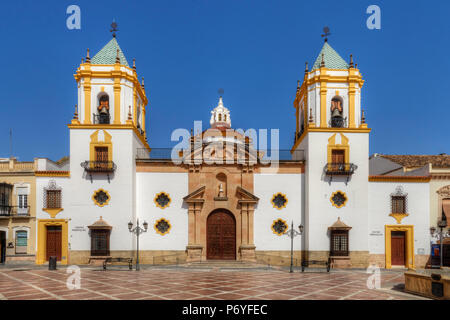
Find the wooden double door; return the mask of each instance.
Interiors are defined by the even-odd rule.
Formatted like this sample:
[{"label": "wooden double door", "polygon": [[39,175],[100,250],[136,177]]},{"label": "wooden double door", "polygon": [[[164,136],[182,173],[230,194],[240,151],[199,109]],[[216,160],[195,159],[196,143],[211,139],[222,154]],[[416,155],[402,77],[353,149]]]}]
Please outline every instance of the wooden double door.
[{"label": "wooden double door", "polygon": [[55,256],[57,257],[57,261],[61,261],[62,243],[62,227],[60,226],[47,226],[46,249],[46,260],[48,261],[50,257],[51,256]]},{"label": "wooden double door", "polygon": [[225,210],[222,211],[215,211],[208,216],[207,223],[207,259],[216,260],[236,260],[236,223],[233,215]]},{"label": "wooden double door", "polygon": [[403,231],[392,231],[391,236],[391,264],[397,266],[404,266],[406,265],[405,260],[406,242],[405,244],[405,232]]}]

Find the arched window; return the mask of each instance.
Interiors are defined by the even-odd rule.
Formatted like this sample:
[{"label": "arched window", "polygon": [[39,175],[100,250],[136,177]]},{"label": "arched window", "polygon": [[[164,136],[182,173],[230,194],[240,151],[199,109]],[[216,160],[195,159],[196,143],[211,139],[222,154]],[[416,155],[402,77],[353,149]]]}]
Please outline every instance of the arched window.
[{"label": "arched window", "polygon": [[342,97],[338,96],[332,97],[330,110],[331,112],[331,127],[343,127],[345,126],[343,112],[343,101]]},{"label": "arched window", "polygon": [[97,118],[95,122],[99,123],[100,124],[109,124],[110,122],[110,115],[109,108],[110,110],[109,103],[109,97],[106,93],[102,93],[99,97],[98,106],[97,108],[98,114],[94,116]]}]

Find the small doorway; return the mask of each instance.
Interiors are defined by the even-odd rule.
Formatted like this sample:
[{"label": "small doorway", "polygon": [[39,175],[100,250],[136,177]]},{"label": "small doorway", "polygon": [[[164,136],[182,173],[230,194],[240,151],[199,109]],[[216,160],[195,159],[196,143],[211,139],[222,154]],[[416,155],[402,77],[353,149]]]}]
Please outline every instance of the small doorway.
[{"label": "small doorway", "polygon": [[0,263],[4,263],[6,258],[6,232],[4,231],[0,231]]},{"label": "small doorway", "polygon": [[391,262],[392,266],[405,266],[405,248],[406,250],[405,243],[405,237],[406,235],[404,231],[392,231],[391,234]]},{"label": "small doorway", "polygon": [[57,261],[61,261],[62,241],[62,227],[60,226],[47,226],[46,229],[47,229],[46,254],[46,260],[48,261],[50,256],[55,256],[57,257]]},{"label": "small doorway", "polygon": [[216,260],[236,260],[236,223],[233,215],[225,210],[219,210],[210,214],[207,219],[207,259]]}]

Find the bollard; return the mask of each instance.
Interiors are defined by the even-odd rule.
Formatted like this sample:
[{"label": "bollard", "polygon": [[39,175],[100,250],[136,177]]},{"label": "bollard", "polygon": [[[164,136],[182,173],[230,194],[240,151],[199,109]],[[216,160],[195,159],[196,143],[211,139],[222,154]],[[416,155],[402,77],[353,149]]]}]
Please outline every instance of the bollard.
[{"label": "bollard", "polygon": [[57,257],[55,256],[50,256],[49,259],[49,270],[56,270],[57,264]]}]

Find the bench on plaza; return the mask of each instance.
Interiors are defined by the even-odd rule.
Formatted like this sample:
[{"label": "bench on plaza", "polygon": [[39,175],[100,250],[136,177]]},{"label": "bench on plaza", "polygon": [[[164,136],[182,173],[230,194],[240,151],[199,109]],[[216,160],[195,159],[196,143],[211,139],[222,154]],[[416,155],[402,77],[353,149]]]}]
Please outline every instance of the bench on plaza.
[{"label": "bench on plaza", "polygon": [[325,260],[303,260],[302,263],[302,272],[304,272],[306,267],[308,267],[311,265],[318,265],[326,267],[327,272],[329,272],[331,267],[331,266],[330,260],[323,261]]},{"label": "bench on plaza", "polygon": [[107,268],[107,264],[110,263],[110,264],[116,262],[127,262],[129,266],[129,270],[132,270],[132,263],[133,259],[132,258],[112,257],[108,257],[110,258],[106,258],[103,263],[103,270],[106,270]]}]

